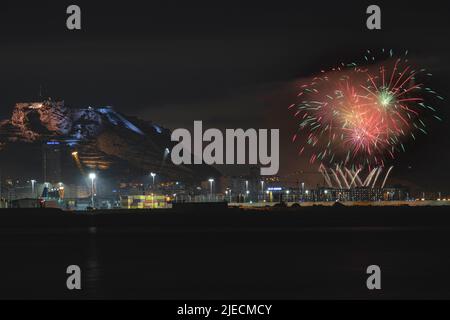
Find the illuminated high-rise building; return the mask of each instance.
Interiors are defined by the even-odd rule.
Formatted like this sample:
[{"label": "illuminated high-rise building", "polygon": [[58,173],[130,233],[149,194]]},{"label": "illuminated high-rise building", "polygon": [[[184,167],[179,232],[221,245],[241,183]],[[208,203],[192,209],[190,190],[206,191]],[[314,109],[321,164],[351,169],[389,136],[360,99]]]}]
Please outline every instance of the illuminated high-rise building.
[{"label": "illuminated high-rise building", "polygon": [[61,164],[62,152],[60,142],[56,141],[48,141],[43,145],[42,153],[43,178],[45,182],[57,183],[61,181],[62,175]]}]

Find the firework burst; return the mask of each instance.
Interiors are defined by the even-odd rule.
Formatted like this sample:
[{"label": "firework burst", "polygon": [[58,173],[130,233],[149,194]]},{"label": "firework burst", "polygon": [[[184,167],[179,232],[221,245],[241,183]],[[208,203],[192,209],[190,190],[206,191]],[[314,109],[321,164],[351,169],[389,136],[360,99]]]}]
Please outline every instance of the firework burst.
[{"label": "firework burst", "polygon": [[[310,163],[316,162],[334,164],[349,164],[360,166],[384,165],[386,157],[393,158],[399,150],[405,150],[404,141],[410,138],[415,139],[416,132],[427,133],[425,123],[422,118],[422,113],[431,112],[436,119],[441,120],[435,113],[437,109],[430,105],[426,98],[430,97],[444,99],[426,85],[427,79],[431,74],[424,69],[415,69],[407,58],[407,54],[394,60],[392,51],[388,52],[381,51],[383,63],[377,66],[369,65],[365,66],[354,63],[347,65],[343,64],[327,72],[322,71],[320,76],[314,77],[309,83],[301,85],[298,96],[299,102],[289,106],[298,122],[298,130],[292,140],[300,143],[299,152],[311,151]],[[368,51],[365,58],[367,64],[380,60]]]}]

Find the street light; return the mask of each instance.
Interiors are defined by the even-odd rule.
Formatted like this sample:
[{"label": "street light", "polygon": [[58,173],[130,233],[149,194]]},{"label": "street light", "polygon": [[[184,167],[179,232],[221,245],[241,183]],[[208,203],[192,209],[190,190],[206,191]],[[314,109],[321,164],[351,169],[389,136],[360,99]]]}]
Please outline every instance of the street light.
[{"label": "street light", "polygon": [[290,190],[286,190],[286,196],[287,194],[286,201],[289,202],[289,198]]},{"label": "street light", "polygon": [[265,181],[261,180],[261,190],[262,198],[264,198],[264,182]]},{"label": "street light", "polygon": [[150,174],[153,180],[153,187],[154,189],[155,181],[156,173],[152,172]]},{"label": "street light", "polygon": [[301,192],[302,200],[304,201],[305,184],[303,181],[301,184]]},{"label": "street light", "polygon": [[213,184],[214,180],[215,179],[211,178],[208,180],[210,183],[210,196],[212,200],[213,190]]},{"label": "street light", "polygon": [[35,186],[36,180],[32,179],[34,180],[31,180],[32,190],[32,196],[34,199],[35,195]]},{"label": "street light", "polygon": [[91,202],[93,208],[94,206],[94,180],[96,179],[96,175],[95,173],[91,173],[90,172],[89,177],[91,180]]}]

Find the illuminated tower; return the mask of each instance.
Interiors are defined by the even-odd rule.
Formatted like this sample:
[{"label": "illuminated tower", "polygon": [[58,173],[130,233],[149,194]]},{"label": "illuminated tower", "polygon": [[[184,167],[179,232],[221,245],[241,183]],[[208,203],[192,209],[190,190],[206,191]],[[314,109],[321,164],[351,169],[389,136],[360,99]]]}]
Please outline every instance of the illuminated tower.
[{"label": "illuminated tower", "polygon": [[61,181],[61,147],[60,142],[56,141],[48,141],[43,145],[42,152],[42,156],[43,174],[44,182],[48,182],[57,183]]}]

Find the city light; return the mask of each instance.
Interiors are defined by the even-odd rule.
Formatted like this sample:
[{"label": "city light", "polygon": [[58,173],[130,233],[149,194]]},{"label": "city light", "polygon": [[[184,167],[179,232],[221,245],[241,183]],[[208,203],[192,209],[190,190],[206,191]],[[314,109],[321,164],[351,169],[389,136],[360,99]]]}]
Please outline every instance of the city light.
[{"label": "city light", "polygon": [[230,189],[226,190],[226,194],[229,195],[229,202],[232,202],[232,191],[233,190]]},{"label": "city light", "polygon": [[94,180],[96,179],[96,175],[95,173],[91,173],[90,172],[89,177],[91,180],[91,204],[93,208],[94,206]]},{"label": "city light", "polygon": [[215,179],[211,178],[208,180],[210,183],[210,194],[212,198],[213,192],[213,184],[214,180]]},{"label": "city light", "polygon": [[35,184],[37,181],[33,179],[31,180],[32,190],[32,197],[36,196],[35,195]]},{"label": "city light", "polygon": [[153,182],[152,185],[153,183],[153,187],[154,189],[155,181],[156,173],[152,172],[150,174],[152,178]]}]

